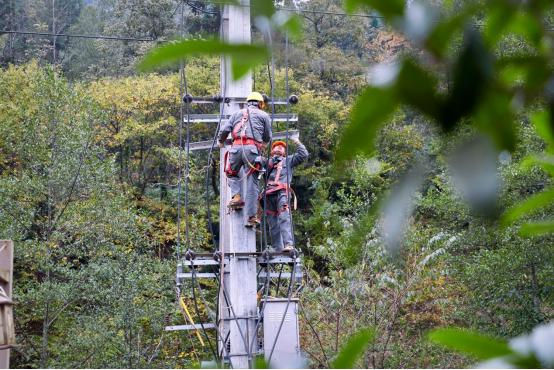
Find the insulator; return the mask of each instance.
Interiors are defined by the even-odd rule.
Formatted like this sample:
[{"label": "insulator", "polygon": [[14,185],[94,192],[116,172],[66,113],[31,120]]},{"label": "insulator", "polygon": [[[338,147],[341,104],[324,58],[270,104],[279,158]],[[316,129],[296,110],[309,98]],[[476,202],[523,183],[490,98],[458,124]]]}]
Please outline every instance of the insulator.
[{"label": "insulator", "polygon": [[195,252],[189,249],[185,252],[184,256],[186,260],[194,260],[196,256]]},{"label": "insulator", "polygon": [[297,250],[296,249],[292,249],[289,253],[291,258],[294,259],[296,259],[298,256],[299,255]]},{"label": "insulator", "polygon": [[294,105],[298,103],[299,101],[299,100],[298,96],[294,95],[290,95],[288,99],[288,101],[289,103]]},{"label": "insulator", "polygon": [[183,102],[187,104],[188,104],[192,103],[193,99],[193,96],[189,94],[185,94],[183,97]]},{"label": "insulator", "polygon": [[231,98],[226,97],[225,99],[225,103],[228,104],[231,102]]},{"label": "insulator", "polygon": [[222,261],[221,260],[222,255],[220,251],[217,251],[213,253],[213,259],[218,262]]},{"label": "insulator", "polygon": [[265,260],[269,260],[270,258],[270,252],[268,250],[264,250],[262,253],[262,258]]},{"label": "insulator", "polygon": [[219,103],[223,102],[223,97],[219,95],[215,95],[217,96],[213,96],[212,99],[215,101],[213,102]]}]

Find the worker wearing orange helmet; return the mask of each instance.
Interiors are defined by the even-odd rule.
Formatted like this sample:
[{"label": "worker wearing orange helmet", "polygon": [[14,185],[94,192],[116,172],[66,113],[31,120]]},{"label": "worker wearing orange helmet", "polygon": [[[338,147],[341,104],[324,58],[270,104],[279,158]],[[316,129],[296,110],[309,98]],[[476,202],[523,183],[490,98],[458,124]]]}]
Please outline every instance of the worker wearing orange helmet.
[{"label": "worker wearing orange helmet", "polygon": [[272,245],[275,251],[279,252],[283,251],[287,252],[294,249],[294,241],[291,222],[289,201],[292,191],[290,184],[293,174],[293,168],[304,162],[308,158],[309,154],[305,146],[301,143],[296,136],[291,139],[296,145],[296,152],[291,155],[287,155],[287,144],[283,141],[276,141],[272,143],[271,150],[271,157],[263,161],[267,181],[265,195],[262,193],[261,200],[265,206],[265,211],[270,231]]},{"label": "worker wearing orange helmet", "polygon": [[[231,115],[228,121],[223,124],[218,134],[219,146],[223,149],[226,138],[231,134],[233,141],[233,145],[228,151],[226,157],[225,172],[229,180],[232,196],[228,206],[232,209],[238,210],[244,207],[247,215],[246,227],[255,227],[260,222],[257,216],[257,201],[259,192],[258,181],[258,172],[261,167],[260,159],[265,143],[269,143],[272,137],[271,124],[271,118],[263,109],[265,105],[264,97],[258,92],[253,92],[247,96],[247,106]],[[241,173],[247,176],[246,197],[242,197]]]}]

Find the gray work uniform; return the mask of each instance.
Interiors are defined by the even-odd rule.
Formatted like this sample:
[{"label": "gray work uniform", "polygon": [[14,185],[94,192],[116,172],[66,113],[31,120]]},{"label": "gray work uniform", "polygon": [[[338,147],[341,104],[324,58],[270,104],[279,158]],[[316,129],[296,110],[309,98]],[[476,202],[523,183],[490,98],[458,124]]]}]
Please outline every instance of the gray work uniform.
[{"label": "gray work uniform", "polygon": [[[259,192],[258,183],[258,172],[252,170],[252,166],[260,165],[260,158],[261,152],[257,145],[253,144],[244,145],[240,144],[233,144],[228,151],[228,162],[226,165],[226,173],[233,197],[236,193],[241,195],[245,202],[246,216],[251,217],[257,215],[257,201]],[[248,106],[248,110],[249,120],[246,121],[244,130],[243,139],[254,139],[258,144],[267,143],[272,139],[271,122],[270,116],[265,112],[255,106]],[[220,142],[224,142],[227,137],[242,120],[245,109],[236,112],[230,116],[229,120],[222,125],[218,136]],[[243,196],[241,183],[240,179],[247,175],[246,193],[246,197]]]},{"label": "gray work uniform", "polygon": [[303,144],[298,143],[296,153],[286,157],[272,157],[268,160],[264,160],[264,167],[267,172],[267,182],[265,199],[266,203],[265,211],[267,218],[271,237],[272,245],[276,251],[281,251],[285,245],[294,245],[290,212],[288,191],[293,174],[293,168],[308,159],[309,153]]}]

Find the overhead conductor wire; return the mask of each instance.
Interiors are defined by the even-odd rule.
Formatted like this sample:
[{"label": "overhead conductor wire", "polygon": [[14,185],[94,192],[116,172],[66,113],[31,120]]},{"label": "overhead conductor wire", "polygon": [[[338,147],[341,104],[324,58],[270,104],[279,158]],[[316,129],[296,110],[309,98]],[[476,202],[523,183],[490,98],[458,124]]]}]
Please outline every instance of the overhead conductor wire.
[{"label": "overhead conductor wire", "polygon": [[[177,219],[177,255],[180,262],[181,246],[181,197],[182,175],[182,126],[186,115],[187,126],[186,127],[186,150],[185,173],[185,187],[184,191],[185,199],[184,213],[185,219],[185,237],[187,252],[191,251],[190,242],[188,212],[188,202],[190,158],[190,121],[189,102],[182,100],[181,102],[179,132],[179,154],[178,158],[179,162],[178,167],[179,172],[178,181]],[[181,100],[183,95],[188,95],[188,89],[184,61],[180,62],[180,86]],[[192,292],[195,311],[196,315],[200,318],[200,312],[195,292],[196,276],[193,262],[191,258],[190,264],[192,268]],[[200,319],[200,324],[203,333],[216,360],[217,356],[206,329]],[[181,37],[183,37],[184,21],[184,7],[181,8]],[[177,288],[178,294],[180,294],[180,289]]]},{"label": "overhead conductor wire", "polygon": [[[272,357],[280,334],[287,315],[289,306],[292,298],[292,287],[294,280],[296,272],[296,257],[293,263],[289,284],[287,296],[287,301],[283,315],[268,358],[266,362],[270,363]],[[285,82],[286,96],[289,97],[288,72],[288,33],[285,33]],[[288,98],[287,99],[287,116],[286,139],[287,148],[288,150],[289,127],[289,120],[288,116],[290,109]],[[294,241],[294,236],[292,226],[292,211],[289,206],[289,212],[291,228],[291,233]],[[287,162],[287,184],[291,183],[290,182],[289,175],[290,170]],[[289,195],[289,191],[287,191],[287,204],[291,203],[290,202]]]},{"label": "overhead conductor wire", "polygon": [[[266,192],[269,175],[269,171],[264,172],[264,183],[262,189],[263,196],[261,233],[260,248],[260,253],[262,250],[269,251],[269,247],[267,235],[267,220],[266,216],[267,198],[267,194]],[[264,284],[264,295],[261,301],[261,307],[254,331],[256,334],[262,321],[265,308],[265,303],[269,295],[270,277],[270,264],[266,263],[266,276]],[[268,80],[270,85],[271,105],[272,109],[270,117],[271,120],[270,127],[273,127],[275,111],[274,94],[274,82],[273,78],[274,74],[274,57],[272,52],[271,61],[273,72],[273,76],[268,63]],[[270,157],[272,140],[271,139],[268,145],[266,157],[268,162]],[[270,48],[272,50],[273,42],[272,44],[271,30],[268,30],[267,35]],[[255,337],[254,335],[249,346],[249,351],[252,352],[255,341]]]},{"label": "overhead conductor wire", "polygon": [[[267,185],[269,177],[269,170],[266,170],[264,174],[264,183],[262,188],[263,196],[262,215],[260,248],[260,252],[264,250],[269,253],[269,245],[267,241],[267,220],[266,216],[267,198]],[[254,330],[256,334],[262,321],[266,303],[269,296],[270,276],[270,264],[267,262],[265,271],[266,273],[265,281],[263,286],[264,292],[263,298],[261,300],[261,306]],[[271,122],[270,126],[273,127],[273,123],[275,112],[274,85],[273,77],[268,64],[268,78],[270,86],[271,103],[272,107]],[[270,141],[268,145],[266,157],[268,162],[271,154],[271,147],[272,141]],[[254,336],[249,346],[249,352],[252,354],[256,336]],[[271,30],[267,31],[270,48],[272,49],[272,43]],[[273,70],[274,72],[274,57],[272,52],[271,61]]]},{"label": "overhead conductor wire", "polygon": [[[220,113],[217,127],[213,138],[212,143],[208,157],[208,165],[206,173],[206,203],[208,215],[208,222],[215,253],[217,250],[217,245],[215,241],[215,237],[213,231],[213,226],[210,208],[209,207],[209,167],[213,153],[213,151],[223,116],[224,110],[224,104],[226,104],[226,82],[223,80],[222,93],[222,99],[220,105]],[[221,248],[220,263],[220,273],[214,272],[218,278],[218,291],[222,292],[223,298],[229,311],[229,316],[235,321],[242,339],[247,350],[247,341],[241,327],[238,323],[238,319],[233,307],[230,303],[223,279],[224,279],[224,271],[225,251]],[[227,347],[226,345],[229,338],[230,331],[225,338],[223,336],[219,330],[219,324],[221,320],[219,317],[219,298],[218,300],[217,315],[215,319],[216,324],[215,329],[219,338],[221,338],[222,344],[222,352],[227,352]],[[202,290],[199,285],[200,296],[207,307],[207,303]],[[192,267],[193,279],[196,273],[193,263],[191,264]],[[222,58],[223,68],[226,69],[225,58]]]},{"label": "overhead conductor wire", "polygon": [[[186,103],[186,115],[187,119],[186,134],[186,150],[185,173],[185,225],[187,249],[187,255],[191,252],[189,235],[188,212],[188,192],[190,156],[190,115],[188,103]],[[202,300],[203,298],[201,288],[197,281],[196,271],[192,257],[190,260],[190,265],[192,272],[192,291],[193,299],[196,315],[200,318],[200,312],[196,295],[196,285],[198,284]],[[215,350],[204,325],[200,319],[200,323],[200,325],[214,358],[218,361],[218,356]],[[185,95],[187,95],[187,86],[185,74],[183,72],[183,77],[185,89]],[[206,303],[204,302],[205,306],[207,307]]]}]

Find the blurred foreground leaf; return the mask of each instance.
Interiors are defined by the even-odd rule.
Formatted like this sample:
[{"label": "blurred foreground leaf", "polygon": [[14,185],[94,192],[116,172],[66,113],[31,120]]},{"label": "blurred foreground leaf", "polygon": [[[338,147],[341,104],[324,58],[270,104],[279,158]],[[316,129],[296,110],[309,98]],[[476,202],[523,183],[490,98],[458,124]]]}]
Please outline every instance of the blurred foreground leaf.
[{"label": "blurred foreground leaf", "polygon": [[423,113],[435,119],[440,119],[440,107],[442,103],[439,98],[436,92],[436,79],[428,72],[423,69],[413,61],[408,59],[403,64],[399,73],[396,86],[399,96],[404,103],[412,106],[418,109]]},{"label": "blurred foreground leaf", "polygon": [[473,30],[468,30],[465,35],[464,44],[456,62],[453,72],[452,88],[444,105],[440,122],[441,126],[447,131],[453,129],[455,125],[459,120],[472,114],[480,102],[485,92],[490,86],[493,75],[493,67],[492,58],[490,54],[486,49],[479,33]]},{"label": "blurred foreground leaf", "polygon": [[477,333],[455,328],[436,329],[429,333],[428,337],[433,342],[444,346],[448,348],[472,355],[478,359],[483,360],[506,355],[513,353],[507,343],[503,341]]},{"label": "blurred foreground leaf", "polygon": [[374,329],[366,328],[359,331],[351,337],[345,345],[341,349],[336,358],[331,365],[331,368],[340,369],[344,369],[353,368],[357,360],[362,356],[370,342],[374,337]]},{"label": "blurred foreground leaf", "polygon": [[452,40],[457,33],[459,33],[465,24],[469,15],[473,14],[474,8],[468,7],[463,11],[449,18],[447,18],[439,22],[433,29],[425,41],[425,46],[437,56],[444,57],[445,54]]},{"label": "blurred foreground leaf", "polygon": [[351,158],[357,153],[370,154],[374,148],[374,140],[378,131],[382,125],[395,110],[398,104],[396,95],[393,89],[389,88],[384,88],[368,87],[358,98],[352,110],[350,117],[351,121],[349,125],[344,129],[337,152],[337,160],[340,162]]},{"label": "blurred foreground leaf", "polygon": [[536,236],[550,233],[554,233],[554,220],[549,220],[551,221],[537,222],[524,224],[520,229],[520,234],[524,236]]},{"label": "blurred foreground leaf", "polygon": [[487,41],[489,45],[495,45],[501,37],[511,21],[514,14],[514,7],[507,5],[493,7],[492,6],[490,10],[485,21],[484,36]]},{"label": "blurred foreground leaf", "polygon": [[554,201],[554,188],[552,188],[537,194],[533,195],[517,205],[506,212],[502,218],[503,223],[507,225],[522,217],[530,214],[551,204],[552,201]]},{"label": "blurred foreground leaf", "polygon": [[291,39],[297,41],[301,39],[303,32],[303,27],[301,18],[295,14],[288,14],[284,12],[280,12],[275,16],[278,27],[282,30],[288,33]]},{"label": "blurred foreground leaf", "polygon": [[449,161],[453,183],[457,190],[462,196],[476,214],[490,218],[497,218],[499,214],[497,204],[500,182],[497,165],[497,161],[498,155],[491,141],[488,137],[478,136],[459,145],[456,149],[449,157]]},{"label": "blurred foreground leaf", "polygon": [[416,164],[412,169],[401,178],[385,201],[382,208],[382,232],[384,241],[388,252],[393,256],[397,256],[409,222],[408,221],[413,212],[415,196],[422,184],[426,170],[421,164]]},{"label": "blurred foreground leaf", "polygon": [[344,6],[347,12],[353,12],[360,8],[370,8],[375,10],[385,17],[390,18],[397,16],[402,16],[404,9],[404,0],[385,0],[387,1],[379,0],[344,0]]},{"label": "blurred foreground leaf", "polygon": [[142,71],[151,70],[158,66],[174,64],[187,57],[201,55],[225,55],[231,57],[232,69],[232,74],[234,79],[240,79],[252,68],[267,61],[268,51],[264,46],[247,44],[229,44],[216,40],[182,40],[177,42],[166,44],[155,48],[148,52],[137,68]]},{"label": "blurred foreground leaf", "polygon": [[544,171],[550,174],[550,176],[554,176],[554,156],[529,156],[523,160],[521,164],[521,168],[526,170],[531,168],[532,166],[537,165],[541,167]]},{"label": "blurred foreground leaf", "polygon": [[259,356],[255,358],[255,362],[254,367],[256,369],[268,369],[270,368],[263,356]]},{"label": "blurred foreground leaf", "polygon": [[515,150],[516,140],[516,129],[514,117],[512,110],[512,102],[509,96],[498,93],[489,93],[483,99],[483,101],[475,113],[474,117],[476,126],[494,140],[497,148],[505,149],[511,151]]},{"label": "blurred foreground leaf", "polygon": [[271,0],[256,0],[252,2],[251,1],[251,6],[252,14],[254,17],[259,16],[264,16],[270,19],[275,12],[275,6],[273,1]]},{"label": "blurred foreground leaf", "polygon": [[548,147],[548,152],[552,153],[554,150],[554,131],[551,127],[551,120],[550,113],[545,110],[534,113],[531,116],[531,120],[537,132],[546,143]]}]

